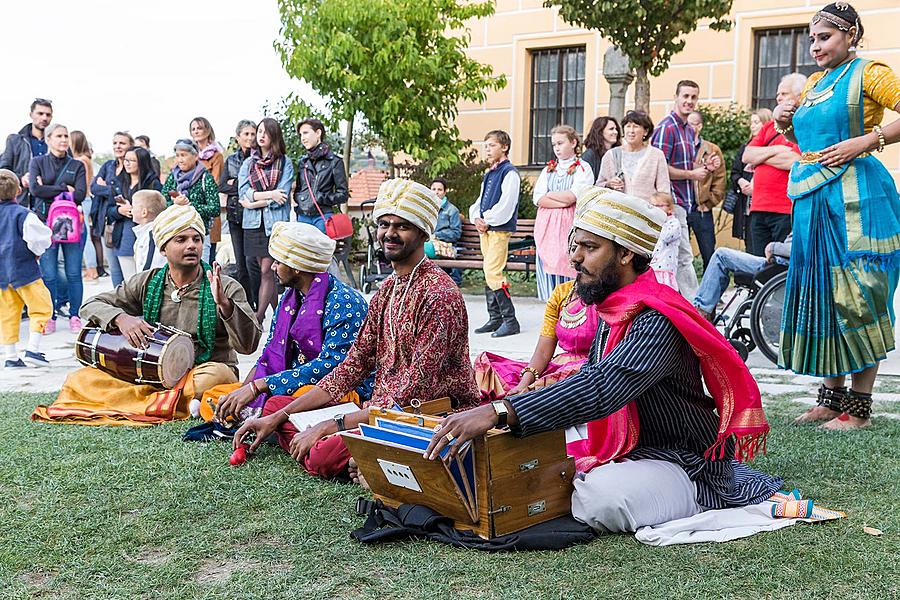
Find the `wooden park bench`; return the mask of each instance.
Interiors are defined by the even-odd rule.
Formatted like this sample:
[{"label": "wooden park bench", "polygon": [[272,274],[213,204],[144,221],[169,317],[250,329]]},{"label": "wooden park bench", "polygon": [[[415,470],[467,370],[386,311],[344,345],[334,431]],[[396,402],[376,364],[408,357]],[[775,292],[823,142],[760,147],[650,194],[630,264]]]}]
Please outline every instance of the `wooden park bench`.
[{"label": "wooden park bench", "polygon": [[[534,236],[535,219],[518,219],[516,231],[511,234],[508,259],[506,271],[524,271],[527,275],[534,271],[536,255]],[[479,235],[474,224],[463,218],[462,233],[460,240],[454,244],[457,248],[456,259],[438,258],[432,261],[439,266],[447,268],[470,269],[483,269],[483,257],[480,250]]]}]

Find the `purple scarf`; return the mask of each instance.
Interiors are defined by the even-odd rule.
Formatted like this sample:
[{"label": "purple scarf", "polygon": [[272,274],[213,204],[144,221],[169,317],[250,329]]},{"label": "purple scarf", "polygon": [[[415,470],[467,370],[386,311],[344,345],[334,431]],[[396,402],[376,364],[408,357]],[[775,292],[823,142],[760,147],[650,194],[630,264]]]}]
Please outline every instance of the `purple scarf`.
[{"label": "purple scarf", "polygon": [[223,148],[216,142],[212,142],[199,151],[199,159],[205,161],[210,159],[218,152],[223,152]]},{"label": "purple scarf", "polygon": [[206,173],[206,169],[199,161],[192,170],[187,172],[182,172],[180,167],[176,166],[172,171],[176,182],[176,190],[182,194],[187,195],[187,191]]},{"label": "purple scarf", "polygon": [[329,277],[327,273],[319,273],[314,277],[307,294],[304,298],[293,288],[288,288],[281,302],[280,310],[276,316],[275,327],[271,341],[265,348],[257,363],[255,378],[272,375],[288,369],[294,358],[298,358],[297,349],[302,355],[304,363],[315,359],[321,352],[323,341],[322,321],[329,284]]}]

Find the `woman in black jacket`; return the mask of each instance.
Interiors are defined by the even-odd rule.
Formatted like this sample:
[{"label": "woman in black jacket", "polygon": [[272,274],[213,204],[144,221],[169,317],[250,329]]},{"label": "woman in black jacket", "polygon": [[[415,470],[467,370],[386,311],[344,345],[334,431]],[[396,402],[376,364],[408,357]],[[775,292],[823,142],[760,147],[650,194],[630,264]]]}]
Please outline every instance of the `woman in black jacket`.
[{"label": "woman in black jacket", "polygon": [[333,153],[324,141],[325,129],[321,120],[309,118],[301,122],[297,128],[302,144],[307,151],[305,155],[298,160],[295,175],[296,186],[294,196],[298,221],[313,225],[325,233],[325,222],[341,204],[347,202],[349,194],[347,178],[342,159]]},{"label": "woman in black jacket", "polygon": [[246,119],[238,122],[235,131],[235,139],[238,146],[237,150],[226,158],[219,184],[219,193],[227,196],[226,209],[226,219],[235,259],[236,279],[244,289],[249,303],[255,309],[260,283],[260,273],[258,260],[247,260],[244,250],[244,231],[242,227],[242,219],[243,209],[239,203],[238,190],[238,177],[242,165],[256,147],[257,123]]},{"label": "woman in black jacket", "polygon": [[133,230],[132,209],[131,200],[135,192],[142,190],[162,190],[158,175],[154,171],[150,153],[142,147],[135,147],[126,152],[123,159],[123,169],[118,176],[118,188],[122,191],[107,208],[107,218],[109,223],[113,225],[111,253],[117,257],[125,281],[137,273],[134,255],[134,245],[136,238]]},{"label": "woman in black jacket", "polygon": [[[737,197],[733,211],[732,236],[737,239],[745,240],[745,247],[750,248],[748,221],[749,208],[752,191],[753,166],[742,162],[742,157],[747,143],[740,146],[735,155],[730,176],[732,192]],[[771,110],[764,108],[751,113],[750,120],[751,140],[756,136],[764,124],[773,119]]]},{"label": "woman in black jacket", "polygon": [[[76,205],[80,206],[85,197],[87,185],[84,164],[69,155],[69,134],[65,125],[53,124],[44,131],[48,146],[48,154],[32,158],[29,167],[31,192],[34,198],[34,209],[42,221],[46,221],[51,206],[57,196],[66,192],[70,193]],[[53,243],[39,259],[44,283],[51,292],[54,308],[58,306],[59,294],[57,284],[57,278],[60,248],[63,255],[70,307],[70,330],[76,334],[81,328],[79,312],[83,297],[83,285],[81,269],[83,254],[83,234],[81,243]],[[44,334],[54,333],[56,326],[55,309],[53,317],[45,326]]]}]

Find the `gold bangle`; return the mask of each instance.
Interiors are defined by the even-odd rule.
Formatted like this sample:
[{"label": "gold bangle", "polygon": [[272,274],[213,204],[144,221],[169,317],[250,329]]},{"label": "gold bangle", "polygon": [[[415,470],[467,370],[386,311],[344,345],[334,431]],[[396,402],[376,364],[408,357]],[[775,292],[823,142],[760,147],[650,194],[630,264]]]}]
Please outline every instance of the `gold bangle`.
[{"label": "gold bangle", "polygon": [[879,145],[876,152],[883,152],[886,145],[886,139],[883,133],[883,131],[880,125],[873,126],[873,131],[877,134],[878,138]]},{"label": "gold bangle", "polygon": [[525,373],[529,372],[534,376],[535,380],[539,379],[540,377],[540,373],[535,369],[532,367],[528,366],[524,368],[523,368],[521,372],[520,373],[520,378],[524,377]]}]

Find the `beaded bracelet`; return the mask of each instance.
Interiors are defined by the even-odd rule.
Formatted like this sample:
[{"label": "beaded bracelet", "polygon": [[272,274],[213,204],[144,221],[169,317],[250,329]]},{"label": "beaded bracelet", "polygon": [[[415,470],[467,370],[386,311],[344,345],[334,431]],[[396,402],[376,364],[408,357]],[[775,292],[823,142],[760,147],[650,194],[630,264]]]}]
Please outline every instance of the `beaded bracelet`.
[{"label": "beaded bracelet", "polygon": [[780,134],[782,135],[786,135],[787,134],[793,130],[793,125],[791,124],[787,127],[783,129],[780,128],[777,123],[774,126],[775,131]]},{"label": "beaded bracelet", "polygon": [[877,148],[877,152],[883,152],[886,145],[886,139],[883,133],[883,131],[880,125],[873,126],[873,130],[878,136],[879,147]]}]

